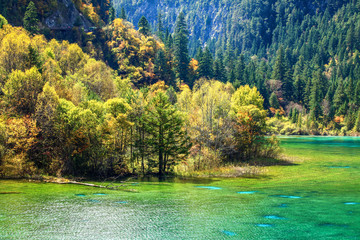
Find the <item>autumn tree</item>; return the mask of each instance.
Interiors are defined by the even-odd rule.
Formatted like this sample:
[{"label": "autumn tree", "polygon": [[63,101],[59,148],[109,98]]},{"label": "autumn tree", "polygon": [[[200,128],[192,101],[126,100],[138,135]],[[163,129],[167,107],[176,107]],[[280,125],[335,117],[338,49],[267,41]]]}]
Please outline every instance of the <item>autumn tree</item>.
[{"label": "autumn tree", "polygon": [[234,136],[236,147],[238,152],[234,155],[238,159],[247,159],[258,156],[260,155],[261,149],[265,141],[264,137],[266,128],[266,112],[263,108],[263,104],[264,100],[258,91],[256,87],[251,88],[247,85],[245,85],[236,90],[231,99],[231,109],[230,114],[235,118],[234,127],[236,132]]},{"label": "autumn tree", "polygon": [[5,100],[9,108],[15,110],[21,114],[32,114],[35,112],[37,97],[39,93],[41,93],[44,83],[43,79],[36,67],[32,68],[24,72],[17,70],[11,73],[3,89]]}]

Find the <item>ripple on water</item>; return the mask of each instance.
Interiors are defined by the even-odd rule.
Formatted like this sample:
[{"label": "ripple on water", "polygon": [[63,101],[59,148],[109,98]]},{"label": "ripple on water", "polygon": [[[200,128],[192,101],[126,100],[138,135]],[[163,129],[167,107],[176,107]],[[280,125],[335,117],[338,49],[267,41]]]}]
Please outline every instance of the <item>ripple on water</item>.
[{"label": "ripple on water", "polygon": [[229,236],[236,236],[237,234],[233,232],[225,230],[222,230],[221,232],[226,235]]},{"label": "ripple on water", "polygon": [[75,194],[75,196],[81,197],[85,197],[87,195],[83,194]]},{"label": "ripple on water", "polygon": [[346,202],[343,204],[348,205],[356,205],[360,204],[360,203],[356,202]]},{"label": "ripple on water", "polygon": [[223,189],[219,187],[207,186],[196,186],[196,188],[206,189],[213,190],[218,190]]},{"label": "ripple on water", "polygon": [[283,204],[278,205],[277,207],[281,208],[285,208],[289,206],[288,205],[283,203]]},{"label": "ripple on water", "polygon": [[108,194],[102,193],[95,193],[92,195],[103,196]]}]

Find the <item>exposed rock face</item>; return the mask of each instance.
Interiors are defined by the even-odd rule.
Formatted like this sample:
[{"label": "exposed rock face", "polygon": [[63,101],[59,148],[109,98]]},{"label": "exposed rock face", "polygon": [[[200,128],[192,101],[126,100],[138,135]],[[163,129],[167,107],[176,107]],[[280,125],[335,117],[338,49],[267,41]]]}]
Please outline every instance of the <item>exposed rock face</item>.
[{"label": "exposed rock face", "polygon": [[85,31],[89,31],[93,24],[83,16],[81,12],[77,9],[76,8],[74,4],[71,0],[58,0],[58,7],[50,16],[45,19],[44,24],[48,27],[53,30],[68,30],[74,27],[74,25],[84,28]]}]

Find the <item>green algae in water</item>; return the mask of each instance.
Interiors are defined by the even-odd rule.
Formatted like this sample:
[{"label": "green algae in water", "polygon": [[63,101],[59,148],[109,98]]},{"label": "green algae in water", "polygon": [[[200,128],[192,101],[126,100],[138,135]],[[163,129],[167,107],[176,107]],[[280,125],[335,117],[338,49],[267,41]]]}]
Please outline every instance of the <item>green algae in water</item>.
[{"label": "green algae in water", "polygon": [[[0,180],[0,192],[22,192],[22,194],[4,194],[0,196],[0,210],[5,219],[0,221],[0,238],[26,240],[62,239],[66,240],[81,239],[243,239],[351,239],[358,239],[360,226],[359,205],[345,203],[360,203],[360,198],[358,190],[360,186],[360,148],[343,146],[348,143],[353,145],[360,144],[360,140],[325,139],[308,137],[290,137],[282,140],[285,154],[300,159],[296,165],[264,167],[267,175],[263,178],[244,178],[212,179],[207,182],[187,182],[179,179],[157,184],[146,180],[137,186],[138,193],[119,191],[102,190],[106,195],[97,197],[102,202],[94,204],[87,202],[100,190],[84,186],[31,183],[24,181]],[[262,193],[243,196],[236,192],[240,189],[251,189]],[[213,184],[223,190],[197,189],[199,185],[207,187]],[[352,166],[348,169],[331,169],[323,166]],[[275,195],[298,196],[302,199],[295,199],[279,197],[269,197]],[[277,216],[287,218],[284,220],[267,218],[263,216]],[[231,236],[221,231],[236,232],[237,236]],[[339,140],[342,144],[327,144],[326,142]],[[76,197],[80,192],[86,198]],[[125,201],[132,204],[120,203]]]}]

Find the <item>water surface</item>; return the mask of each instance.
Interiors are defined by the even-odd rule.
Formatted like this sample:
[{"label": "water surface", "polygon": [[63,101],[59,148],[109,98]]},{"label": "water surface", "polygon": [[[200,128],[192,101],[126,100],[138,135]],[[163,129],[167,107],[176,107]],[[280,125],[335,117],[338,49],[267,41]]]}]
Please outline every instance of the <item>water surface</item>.
[{"label": "water surface", "polygon": [[158,182],[150,180],[132,180],[123,187],[124,191],[101,190],[91,187],[71,185],[60,185],[45,183],[31,183],[23,181],[0,180],[0,210],[0,239],[360,239],[360,142],[359,138],[335,137],[287,137],[281,139],[285,154],[296,157],[296,165],[266,167],[264,176],[259,178],[231,179],[198,179],[191,181],[180,179]]}]

